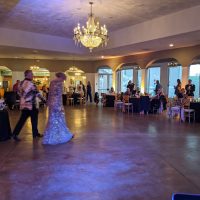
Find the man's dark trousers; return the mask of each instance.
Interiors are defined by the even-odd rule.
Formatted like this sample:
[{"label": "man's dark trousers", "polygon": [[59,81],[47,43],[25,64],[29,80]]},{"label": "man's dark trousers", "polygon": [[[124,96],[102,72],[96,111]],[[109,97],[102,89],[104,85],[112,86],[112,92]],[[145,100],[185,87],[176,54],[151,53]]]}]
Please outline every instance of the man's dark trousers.
[{"label": "man's dark trousers", "polygon": [[24,109],[21,111],[21,115],[19,120],[13,132],[14,137],[15,136],[19,135],[20,132],[26,121],[28,117],[32,117],[31,118],[32,129],[33,137],[36,137],[38,133],[38,127],[37,129],[38,123],[38,108],[37,110],[34,106],[32,110]]}]

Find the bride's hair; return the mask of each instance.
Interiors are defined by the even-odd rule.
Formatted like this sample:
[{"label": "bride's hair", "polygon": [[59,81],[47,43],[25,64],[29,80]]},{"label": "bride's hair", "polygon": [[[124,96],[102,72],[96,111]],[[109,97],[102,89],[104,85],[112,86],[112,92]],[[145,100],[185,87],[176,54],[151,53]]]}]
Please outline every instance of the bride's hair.
[{"label": "bride's hair", "polygon": [[57,72],[56,75],[57,78],[63,78],[61,79],[66,80],[66,75],[62,72]]}]

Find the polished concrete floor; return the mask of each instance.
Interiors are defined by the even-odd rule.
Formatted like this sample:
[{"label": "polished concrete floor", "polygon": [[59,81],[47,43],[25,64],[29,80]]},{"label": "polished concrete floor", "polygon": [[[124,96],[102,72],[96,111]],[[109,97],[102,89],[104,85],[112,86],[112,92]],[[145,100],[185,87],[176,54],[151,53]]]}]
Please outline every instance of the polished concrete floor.
[{"label": "polished concrete floor", "polygon": [[[76,135],[74,139],[68,143],[54,146],[43,146],[40,139],[32,139],[31,134],[30,121],[27,122],[20,135],[22,141],[18,143],[12,141],[0,142],[0,200],[170,200],[172,193],[180,192],[183,193],[200,193],[200,124],[196,123],[191,124],[185,123],[180,123],[176,120],[169,120],[163,115],[130,115],[114,111],[113,108],[105,108],[92,106],[78,107],[66,107],[66,118],[68,126],[72,132]],[[39,120],[39,129],[42,134],[47,118],[47,113],[44,108],[40,113]],[[18,111],[10,111],[10,120],[13,129],[19,116]]]}]

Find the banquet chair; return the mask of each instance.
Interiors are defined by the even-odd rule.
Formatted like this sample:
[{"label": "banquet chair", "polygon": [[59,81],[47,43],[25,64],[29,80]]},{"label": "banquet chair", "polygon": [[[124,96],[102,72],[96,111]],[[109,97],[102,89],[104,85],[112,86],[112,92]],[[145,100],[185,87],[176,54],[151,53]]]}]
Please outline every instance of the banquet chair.
[{"label": "banquet chair", "polygon": [[181,116],[182,111],[181,100],[172,99],[171,102],[170,100],[168,106],[167,111],[169,118],[176,118],[174,117],[179,116],[179,120],[180,122],[182,117]]},{"label": "banquet chair", "polygon": [[129,95],[124,95],[123,98],[123,109],[122,107],[123,112],[125,112],[127,108],[129,114],[130,108],[132,111],[133,114],[133,104],[129,102],[129,97],[130,99]]},{"label": "banquet chair", "polygon": [[117,94],[115,97],[114,106],[115,110],[117,110],[117,108],[121,109],[122,111],[123,105],[123,101],[121,99],[121,94]]},{"label": "banquet chair", "polygon": [[185,118],[188,117],[189,124],[191,121],[191,116],[193,119],[193,123],[195,120],[195,110],[194,109],[186,108],[187,109],[183,108],[182,114],[183,116],[182,117],[182,121],[185,121]]},{"label": "banquet chair", "polygon": [[68,92],[67,97],[67,105],[75,106],[74,105],[74,98],[73,98],[71,93],[69,94]]},{"label": "banquet chair", "polygon": [[82,105],[84,104],[84,97],[78,97],[77,100],[78,104],[79,102],[81,106]]}]

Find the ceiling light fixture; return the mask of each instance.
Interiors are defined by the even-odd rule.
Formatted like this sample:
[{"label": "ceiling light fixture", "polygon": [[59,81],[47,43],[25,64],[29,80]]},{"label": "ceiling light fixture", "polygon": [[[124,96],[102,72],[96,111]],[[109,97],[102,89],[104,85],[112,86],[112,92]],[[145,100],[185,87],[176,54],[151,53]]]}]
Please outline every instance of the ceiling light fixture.
[{"label": "ceiling light fixture", "polygon": [[82,26],[82,28],[81,29],[80,24],[76,25],[78,26],[74,28],[74,36],[75,44],[79,44],[80,43],[84,46],[90,49],[90,52],[92,52],[93,48],[99,47],[100,45],[105,46],[107,45],[108,39],[108,32],[106,26],[100,26],[99,22],[96,22],[95,19],[94,15],[92,12],[92,8],[93,2],[89,2],[89,3],[91,6],[91,12],[89,15],[88,21],[86,23],[86,27]]},{"label": "ceiling light fixture", "polygon": [[[41,68],[37,65],[35,64],[31,66],[30,65],[30,70],[36,71],[40,69]],[[39,60],[37,60],[33,59],[35,60],[34,63],[39,62]]]},{"label": "ceiling light fixture", "polygon": [[175,45],[172,43],[168,45],[171,47],[173,47]]},{"label": "ceiling light fixture", "polygon": [[168,66],[171,67],[175,67],[180,65],[178,62],[172,61],[168,63]]}]

